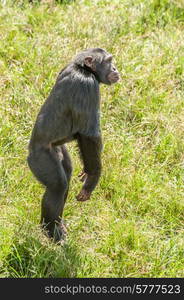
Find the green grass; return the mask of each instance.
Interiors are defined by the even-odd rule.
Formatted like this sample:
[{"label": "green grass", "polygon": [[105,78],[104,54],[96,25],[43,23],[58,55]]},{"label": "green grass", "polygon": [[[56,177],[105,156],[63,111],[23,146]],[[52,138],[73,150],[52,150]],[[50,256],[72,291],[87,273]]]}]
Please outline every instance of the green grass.
[{"label": "green grass", "polygon": [[[180,277],[184,276],[184,191],[183,187],[184,171],[184,42],[183,36],[184,24],[184,2],[180,0],[141,0],[87,1],[44,1],[31,4],[25,1],[7,1],[0,3],[0,121],[0,175],[1,179],[0,200],[0,277]],[[99,184],[89,202],[80,204],[74,199],[82,186],[77,177],[82,167],[74,144],[69,145],[74,165],[74,169],[69,196],[64,215],[68,228],[68,237],[65,245],[54,245],[42,233],[39,227],[40,205],[43,189],[30,172],[26,162],[28,144],[33,124],[40,107],[49,93],[59,71],[77,52],[92,46],[103,47],[113,54],[122,78],[119,83],[111,87],[101,86],[102,102],[102,128],[104,145],[103,158],[103,173]]]}]

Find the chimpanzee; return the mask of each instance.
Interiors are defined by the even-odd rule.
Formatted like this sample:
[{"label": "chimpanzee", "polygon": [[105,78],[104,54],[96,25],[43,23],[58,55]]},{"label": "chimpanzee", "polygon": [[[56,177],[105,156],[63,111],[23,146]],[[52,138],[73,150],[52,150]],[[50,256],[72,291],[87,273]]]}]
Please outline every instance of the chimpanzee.
[{"label": "chimpanzee", "polygon": [[85,201],[89,199],[92,192],[98,183],[101,172],[101,155],[102,145],[100,127],[100,101],[99,84],[102,83],[109,85],[115,83],[119,80],[119,74],[112,62],[112,56],[104,50],[100,48],[90,48],[78,54],[71,63],[66,66],[59,74],[49,96],[41,108],[34,126],[29,146],[29,150],[28,163],[31,170],[36,177],[46,188],[42,201],[41,216],[41,223],[43,228],[47,230],[48,236],[52,238],[56,241],[63,239],[65,231],[61,218],[68,192],[72,170],[72,166],[69,154],[66,148],[65,144],[73,140],[77,140],[84,167],[83,172],[79,175],[84,183],[82,188],[77,198],[78,201]]}]

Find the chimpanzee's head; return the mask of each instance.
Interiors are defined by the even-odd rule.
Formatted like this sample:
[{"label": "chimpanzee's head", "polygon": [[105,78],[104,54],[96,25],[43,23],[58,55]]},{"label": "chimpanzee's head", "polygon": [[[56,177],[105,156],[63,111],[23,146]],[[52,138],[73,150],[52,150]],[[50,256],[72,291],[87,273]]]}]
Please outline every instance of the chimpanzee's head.
[{"label": "chimpanzee's head", "polygon": [[90,71],[95,75],[99,82],[109,85],[117,82],[120,78],[119,73],[116,68],[113,64],[112,62],[113,56],[105,51],[104,49],[98,48],[91,48],[82,52],[78,55],[77,55],[75,59],[75,63],[83,67],[88,69]]}]

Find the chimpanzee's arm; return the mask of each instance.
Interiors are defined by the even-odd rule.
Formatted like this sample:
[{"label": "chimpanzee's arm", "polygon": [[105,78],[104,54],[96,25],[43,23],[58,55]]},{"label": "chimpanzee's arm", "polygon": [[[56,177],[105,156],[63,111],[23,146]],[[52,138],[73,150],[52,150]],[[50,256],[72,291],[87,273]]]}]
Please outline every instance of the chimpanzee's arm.
[{"label": "chimpanzee's arm", "polygon": [[95,137],[90,137],[80,134],[78,136],[78,141],[81,157],[83,161],[84,165],[84,172],[85,172],[87,176],[81,191],[77,198],[78,201],[84,201],[90,198],[90,196],[92,192],[96,186],[99,180],[101,173],[101,156],[102,144],[101,137],[100,135]]}]

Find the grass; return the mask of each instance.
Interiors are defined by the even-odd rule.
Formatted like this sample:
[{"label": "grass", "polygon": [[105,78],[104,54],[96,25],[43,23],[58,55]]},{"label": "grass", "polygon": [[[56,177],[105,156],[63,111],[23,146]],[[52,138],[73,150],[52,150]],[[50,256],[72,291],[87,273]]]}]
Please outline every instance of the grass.
[{"label": "grass", "polygon": [[[183,37],[184,23],[184,2],[180,0],[141,0],[49,1],[35,2],[31,5],[26,1],[0,1],[0,99],[1,103],[0,110],[0,175],[1,179],[0,210],[0,277],[184,277],[184,191],[183,186],[184,164],[184,41]],[[33,124],[39,109],[50,90],[60,69],[78,52],[85,48],[96,46],[103,47],[113,54],[122,78],[121,82],[111,87],[101,86],[102,102],[102,118],[101,122],[104,142],[102,178],[90,202],[81,204],[74,199],[81,187],[77,177],[82,168],[74,144],[68,145],[74,164],[74,171],[68,200],[65,211],[65,218],[69,233],[65,245],[56,246],[43,235],[39,227],[40,205],[43,189],[30,172],[26,162],[27,148]]]}]

